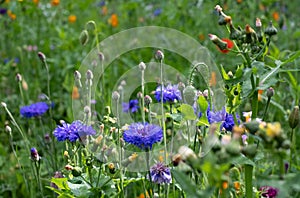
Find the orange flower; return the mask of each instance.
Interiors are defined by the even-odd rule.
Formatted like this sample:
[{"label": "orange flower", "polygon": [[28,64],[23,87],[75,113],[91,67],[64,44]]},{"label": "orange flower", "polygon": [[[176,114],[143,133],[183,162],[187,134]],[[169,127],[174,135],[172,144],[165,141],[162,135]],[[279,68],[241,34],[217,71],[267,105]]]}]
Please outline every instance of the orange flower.
[{"label": "orange flower", "polygon": [[206,40],[205,39],[205,35],[202,33],[201,32],[198,36],[198,38],[202,41]]},{"label": "orange flower", "polygon": [[52,6],[58,6],[60,2],[60,0],[52,0],[51,3]]},{"label": "orange flower", "polygon": [[258,101],[262,101],[262,96],[263,90],[258,90]]},{"label": "orange flower", "polygon": [[242,0],[237,0],[237,3],[242,3]]},{"label": "orange flower", "polygon": [[39,0],[33,0],[33,3],[37,5],[39,2]]},{"label": "orange flower", "polygon": [[75,23],[77,18],[75,15],[70,15],[68,18],[69,23]]},{"label": "orange flower", "polygon": [[222,187],[223,189],[227,189],[228,187],[228,182],[227,181],[223,181],[222,183]]},{"label": "orange flower", "polygon": [[109,22],[112,26],[113,27],[117,27],[118,25],[118,16],[116,14],[112,14],[109,20]]},{"label": "orange flower", "polygon": [[73,88],[72,95],[72,99],[79,99],[80,95],[77,87],[75,85]]},{"label": "orange flower", "polygon": [[9,17],[13,20],[17,19],[16,18],[16,16],[13,12],[12,14],[12,11],[8,10],[7,13]]},{"label": "orange flower", "polygon": [[278,12],[274,11],[272,14],[273,19],[276,21],[278,21],[280,18],[280,16]]},{"label": "orange flower", "polygon": [[228,53],[230,50],[231,49],[234,47],[234,44],[230,39],[225,38],[221,39],[221,40],[227,43],[227,49],[222,49],[224,50],[218,49],[223,53]]},{"label": "orange flower", "polygon": [[239,191],[240,189],[240,183],[237,181],[236,181],[232,184],[234,184],[234,187],[236,191]]}]

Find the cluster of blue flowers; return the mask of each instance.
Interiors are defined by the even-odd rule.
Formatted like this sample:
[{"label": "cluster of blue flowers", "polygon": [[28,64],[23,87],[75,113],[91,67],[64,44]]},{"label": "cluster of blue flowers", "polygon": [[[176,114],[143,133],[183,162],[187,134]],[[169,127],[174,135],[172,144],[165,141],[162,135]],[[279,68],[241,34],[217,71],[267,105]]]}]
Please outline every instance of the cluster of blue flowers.
[{"label": "cluster of blue flowers", "polygon": [[24,117],[28,118],[41,116],[42,115],[47,112],[48,108],[49,110],[49,105],[45,102],[38,102],[30,105],[21,107],[20,112],[20,114]]},{"label": "cluster of blue flowers", "polygon": [[234,124],[235,126],[233,115],[226,112],[225,107],[223,107],[221,111],[211,111],[209,107],[207,110],[207,115],[208,121],[211,125],[213,123],[217,123],[221,122],[221,126],[220,127],[221,129],[224,128],[228,131],[232,131]]},{"label": "cluster of blue flowers", "polygon": [[139,107],[139,103],[137,99],[133,99],[135,100],[130,100],[129,103],[122,103],[123,111],[123,112],[130,113],[128,112],[134,113],[138,111]]},{"label": "cluster of blue flowers", "polygon": [[140,123],[131,123],[133,124],[129,125],[128,129],[124,131],[123,138],[125,142],[132,144],[140,148],[145,150],[150,149],[152,149],[153,144],[161,141],[163,137],[163,132],[161,127],[157,125],[145,123],[146,124]]},{"label": "cluster of blue flowers", "polygon": [[74,142],[78,139],[84,137],[88,135],[95,135],[96,133],[96,131],[90,126],[88,126],[82,123],[81,121],[77,120],[78,121],[74,121],[70,124],[66,123],[67,122],[62,121],[62,126],[57,126],[53,133],[55,137],[56,137],[58,141],[62,141],[69,140],[70,142]]},{"label": "cluster of blue flowers", "polygon": [[181,93],[179,89],[178,90],[178,85],[172,85],[170,84],[166,87],[162,86],[164,87],[159,86],[157,87],[154,94],[157,101],[160,102],[161,100],[161,92],[163,92],[163,101],[164,103],[168,102],[172,103],[173,102],[182,100]]}]

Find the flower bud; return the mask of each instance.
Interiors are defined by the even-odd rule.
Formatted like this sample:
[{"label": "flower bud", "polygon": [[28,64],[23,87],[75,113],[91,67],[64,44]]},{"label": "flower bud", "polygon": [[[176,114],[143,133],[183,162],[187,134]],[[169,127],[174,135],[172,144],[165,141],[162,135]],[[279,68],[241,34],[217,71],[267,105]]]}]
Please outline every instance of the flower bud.
[{"label": "flower bud", "polygon": [[74,73],[74,77],[76,80],[80,80],[81,79],[81,75],[79,71],[76,70]]},{"label": "flower bud", "polygon": [[248,23],[245,27],[245,31],[246,35],[245,40],[246,43],[253,43],[256,39],[257,38],[256,33]]},{"label": "flower bud", "polygon": [[255,121],[250,121],[245,123],[244,124],[245,128],[250,132],[248,133],[255,134],[259,129],[259,122]]},{"label": "flower bud", "polygon": [[227,75],[228,75],[229,78],[233,78],[234,76],[232,72],[233,71],[228,71]]},{"label": "flower bud", "polygon": [[265,34],[271,37],[272,36],[277,34],[277,30],[273,25],[272,21],[270,21],[268,26],[265,30]]},{"label": "flower bud", "polygon": [[11,127],[8,125],[5,126],[5,131],[9,133],[13,132],[12,131]]},{"label": "flower bud", "polygon": [[108,164],[109,172],[112,174],[116,173],[115,172],[115,167],[114,163],[110,163]]},{"label": "flower bud", "polygon": [[68,165],[65,166],[65,169],[69,171],[69,170],[73,170],[74,168],[74,167],[68,164]]},{"label": "flower bud", "polygon": [[86,74],[86,78],[89,80],[92,80],[93,78],[93,74],[91,70],[87,70]]},{"label": "flower bud", "polygon": [[243,147],[242,152],[243,154],[250,158],[251,158],[255,157],[257,150],[257,146],[254,144],[250,144],[252,145],[249,145],[245,147]]},{"label": "flower bud", "polygon": [[119,101],[120,95],[117,91],[116,91],[114,91],[112,95],[112,99],[117,101],[118,99]]},{"label": "flower bud", "polygon": [[256,23],[255,23],[257,35],[258,41],[261,42],[263,38],[262,31],[262,24],[260,19],[258,18],[256,18]]},{"label": "flower bud", "polygon": [[88,31],[87,30],[83,30],[81,33],[79,38],[80,42],[83,46],[86,45],[89,39]]},{"label": "flower bud", "polygon": [[104,54],[102,52],[98,53],[98,54],[100,61],[104,61],[105,59]]},{"label": "flower bud", "polygon": [[173,166],[178,166],[181,161],[182,161],[181,156],[180,154],[175,154],[172,158],[172,162]]},{"label": "flower bud", "polygon": [[295,106],[292,111],[289,117],[289,125],[292,129],[296,128],[299,123],[299,118],[300,120],[299,115],[299,106]]},{"label": "flower bud", "polygon": [[91,20],[87,22],[85,26],[85,28],[88,32],[89,30],[90,32],[95,31],[96,25],[95,21]]},{"label": "flower bud", "polygon": [[186,146],[181,146],[178,151],[178,152],[180,155],[182,159],[182,160],[186,161],[184,160],[189,160],[196,159],[197,157],[193,150]]},{"label": "flower bud", "polygon": [[196,89],[191,85],[187,86],[183,91],[183,94],[185,102],[190,105],[193,106],[195,97],[196,95]]},{"label": "flower bud", "polygon": [[30,152],[31,150],[31,160],[35,162],[38,162],[40,159],[40,157],[36,148],[32,147],[34,148],[31,148]]},{"label": "flower bud", "polygon": [[230,36],[229,37],[231,40],[235,40],[240,39],[241,35],[241,32],[237,29],[231,24],[230,25]]},{"label": "flower bud", "polygon": [[178,89],[181,91],[183,91],[185,87],[185,84],[183,82],[179,82],[178,85]]},{"label": "flower bud", "polygon": [[139,67],[140,70],[144,71],[146,68],[146,64],[144,62],[140,62]]},{"label": "flower bud", "polygon": [[231,17],[226,15],[224,13],[220,15],[219,16],[218,24],[221,25],[226,25],[227,23],[231,23]]},{"label": "flower bud", "polygon": [[152,102],[152,98],[148,95],[147,94],[144,98],[145,104],[147,106],[149,106]]},{"label": "flower bud", "polygon": [[1,106],[5,108],[7,107],[7,104],[5,102],[1,102]]},{"label": "flower bud", "polygon": [[275,91],[273,91],[275,90],[271,87],[267,89],[267,94],[266,94],[268,98],[272,98],[270,97],[274,96]]},{"label": "flower bud", "polygon": [[140,90],[137,94],[137,98],[140,99],[144,98],[143,97],[143,94]]},{"label": "flower bud", "polygon": [[226,50],[227,48],[227,42],[223,41],[218,37],[217,36],[212,34],[208,34],[209,37],[212,42],[219,47],[220,50]]},{"label": "flower bud", "polygon": [[162,51],[161,50],[157,50],[155,54],[155,58],[159,61],[162,61],[164,59],[164,55]]},{"label": "flower bud", "polygon": [[17,82],[21,82],[22,80],[22,75],[18,73],[16,76],[16,78]]},{"label": "flower bud", "polygon": [[38,56],[42,62],[43,63],[47,62],[46,61],[46,57],[44,53],[40,52],[38,52]]}]

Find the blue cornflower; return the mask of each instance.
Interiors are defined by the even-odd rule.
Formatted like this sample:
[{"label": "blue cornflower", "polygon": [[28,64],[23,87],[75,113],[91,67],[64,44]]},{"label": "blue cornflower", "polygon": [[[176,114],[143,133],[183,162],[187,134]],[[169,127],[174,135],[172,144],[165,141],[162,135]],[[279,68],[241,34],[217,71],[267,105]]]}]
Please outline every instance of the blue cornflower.
[{"label": "blue cornflower", "polygon": [[3,8],[0,8],[0,13],[1,15],[5,15],[7,13],[7,9]]},{"label": "blue cornflower", "polygon": [[158,8],[154,10],[153,15],[156,16],[160,15],[162,13],[162,9],[160,8]]},{"label": "blue cornflower", "polygon": [[132,144],[142,149],[152,149],[153,144],[161,141],[163,137],[163,132],[161,127],[157,125],[145,123],[146,124],[140,123],[131,123],[133,124],[129,125],[128,129],[124,131],[123,138],[125,142]]},{"label": "blue cornflower", "polygon": [[151,167],[150,169],[150,173],[152,182],[159,184],[166,183],[171,183],[171,173],[169,168],[162,163],[160,162],[158,162],[158,163]]},{"label": "blue cornflower", "polygon": [[38,103],[34,103],[30,105],[21,107],[20,112],[20,114],[24,117],[28,118],[40,116],[44,114],[49,108],[48,104],[45,102],[36,102]]},{"label": "blue cornflower", "polygon": [[96,131],[90,126],[88,126],[82,123],[81,121],[77,120],[69,124],[63,121],[61,122],[61,126],[57,126],[53,133],[55,137],[56,137],[58,141],[62,141],[69,140],[70,142],[74,142],[78,139],[82,137],[84,137],[88,135],[95,135],[96,133]]},{"label": "blue cornflower", "polygon": [[234,120],[233,115],[226,112],[225,107],[220,111],[210,111],[210,110],[209,106],[207,110],[207,115],[208,121],[210,124],[214,123],[221,122],[221,129],[224,128],[228,131],[232,131],[232,129],[235,124],[234,125]]},{"label": "blue cornflower", "polygon": [[[178,85],[172,85],[170,84],[166,86],[168,87],[163,87],[163,102],[175,102],[176,99],[178,101],[182,99],[180,90],[178,89]],[[154,94],[157,101],[160,102],[161,100],[161,86],[158,86],[156,89]]]},{"label": "blue cornflower", "polygon": [[139,107],[138,103],[139,105],[139,103],[137,99],[133,99],[135,100],[130,100],[129,103],[123,103],[122,106],[123,108],[123,112],[127,112],[125,113],[131,112],[133,113],[138,111]]}]

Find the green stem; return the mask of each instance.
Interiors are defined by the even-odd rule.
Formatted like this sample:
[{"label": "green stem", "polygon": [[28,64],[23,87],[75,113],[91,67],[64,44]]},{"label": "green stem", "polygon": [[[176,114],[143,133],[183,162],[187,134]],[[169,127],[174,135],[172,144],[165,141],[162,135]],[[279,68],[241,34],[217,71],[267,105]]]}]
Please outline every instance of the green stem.
[{"label": "green stem", "polygon": [[262,120],[264,121],[268,110],[271,99],[271,97],[268,97],[267,103],[263,114]]},{"label": "green stem", "polygon": [[163,92],[164,85],[163,80],[163,64],[161,59],[160,64],[160,71],[161,87],[161,102],[160,100],[161,106],[162,121],[163,131],[163,138],[164,146],[164,150],[165,156],[164,154],[165,159],[165,163],[167,163],[167,140],[166,129],[165,120],[164,109]]},{"label": "green stem", "polygon": [[144,124],[145,122],[145,110],[144,112],[145,108],[144,91],[144,70],[140,71],[142,72],[141,84],[142,92],[142,101],[141,99],[142,103],[142,108],[141,110],[142,114],[142,119]]},{"label": "green stem", "polygon": [[248,164],[245,164],[245,184],[246,192],[245,197],[248,198],[252,198],[253,192],[252,180],[253,172],[253,166]]},{"label": "green stem", "polygon": [[150,198],[154,197],[152,196],[154,192],[153,189],[153,184],[151,176],[150,167],[150,163],[149,150],[146,150],[146,162],[147,170],[150,182],[150,188],[149,192]]},{"label": "green stem", "polygon": [[293,160],[294,148],[294,136],[293,138],[294,134],[294,129],[292,129],[290,137],[291,146],[290,151],[290,161],[289,166],[290,164],[290,170],[293,168],[291,168]]}]

